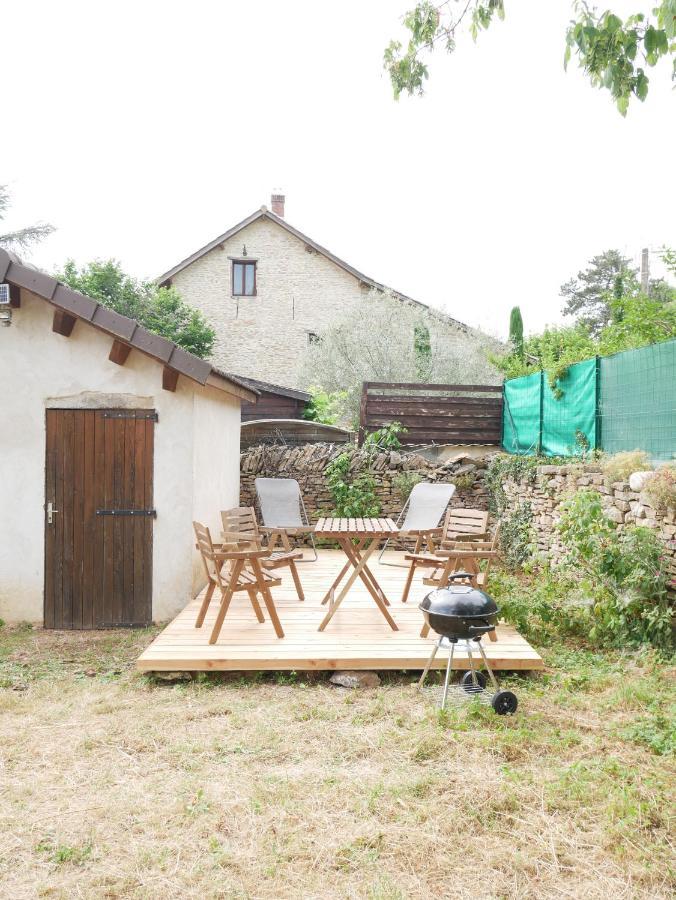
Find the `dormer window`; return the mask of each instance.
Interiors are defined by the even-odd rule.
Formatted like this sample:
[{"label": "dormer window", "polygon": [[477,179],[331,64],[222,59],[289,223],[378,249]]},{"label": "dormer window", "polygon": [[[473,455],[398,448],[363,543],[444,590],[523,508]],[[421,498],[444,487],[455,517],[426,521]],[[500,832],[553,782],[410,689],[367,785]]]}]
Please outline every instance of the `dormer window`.
[{"label": "dormer window", "polygon": [[256,289],[256,261],[252,260],[234,260],[232,263],[232,294],[235,296],[255,296],[257,292]]}]

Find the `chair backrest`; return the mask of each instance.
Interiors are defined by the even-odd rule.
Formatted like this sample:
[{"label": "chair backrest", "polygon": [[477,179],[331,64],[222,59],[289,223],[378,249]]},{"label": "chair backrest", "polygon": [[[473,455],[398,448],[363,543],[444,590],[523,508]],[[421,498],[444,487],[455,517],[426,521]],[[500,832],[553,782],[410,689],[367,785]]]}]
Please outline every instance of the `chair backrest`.
[{"label": "chair backrest", "polygon": [[301,496],[299,484],[296,479],[270,478],[256,478],[255,483],[263,524],[267,527],[302,527],[307,524],[302,518],[301,511]]},{"label": "chair backrest", "polygon": [[221,516],[224,535],[224,541],[229,542],[229,536],[232,535],[232,543],[241,542],[245,543],[249,542],[259,548],[260,542],[260,537],[254,507],[238,507],[221,511]]},{"label": "chair backrest", "polygon": [[470,540],[482,540],[487,538],[488,532],[488,512],[476,509],[466,508],[453,508],[448,511],[444,524],[442,542],[443,547],[447,541]]},{"label": "chair backrest", "polygon": [[193,526],[196,538],[196,544],[201,557],[206,576],[209,581],[219,583],[220,581],[220,573],[214,557],[214,548],[209,528],[201,523],[193,520]]},{"label": "chair backrest", "polygon": [[448,483],[437,483],[419,482],[411,490],[404,520],[399,527],[401,531],[431,530],[438,526],[455,491],[455,485]]}]

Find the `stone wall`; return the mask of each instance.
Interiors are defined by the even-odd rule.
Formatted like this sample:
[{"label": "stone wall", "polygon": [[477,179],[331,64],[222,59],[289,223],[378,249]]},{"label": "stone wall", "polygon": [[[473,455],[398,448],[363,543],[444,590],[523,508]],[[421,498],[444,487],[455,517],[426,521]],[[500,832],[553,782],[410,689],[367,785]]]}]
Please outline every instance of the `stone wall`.
[{"label": "stone wall", "polygon": [[[324,472],[329,462],[344,450],[344,446],[322,443],[295,447],[282,447],[261,445],[250,448],[241,454],[241,504],[254,506],[255,494],[254,481],[256,477],[290,477],[298,480],[311,521],[315,521],[320,515],[331,515],[333,503]],[[473,459],[462,453],[442,464],[429,461],[419,454],[390,451],[377,453],[367,461],[376,481],[376,492],[382,505],[382,515],[396,518],[402,509],[403,498],[396,485],[396,478],[403,473],[417,473],[426,481],[455,483],[457,487],[451,506],[487,509],[488,498],[483,478],[488,459]],[[361,470],[367,463],[366,454],[361,451],[353,457],[353,470]]]},{"label": "stone wall", "polygon": [[578,464],[565,466],[543,465],[538,467],[534,482],[507,479],[503,485],[510,511],[527,501],[530,505],[533,513],[533,524],[538,550],[555,562],[563,556],[563,547],[554,526],[560,518],[560,503],[578,489],[589,488],[599,492],[608,517],[621,528],[628,524],[645,525],[657,531],[664,543],[669,559],[669,568],[672,578],[676,580],[676,519],[674,510],[659,512],[651,507],[644,496],[632,490],[627,482],[610,483],[598,466]]}]

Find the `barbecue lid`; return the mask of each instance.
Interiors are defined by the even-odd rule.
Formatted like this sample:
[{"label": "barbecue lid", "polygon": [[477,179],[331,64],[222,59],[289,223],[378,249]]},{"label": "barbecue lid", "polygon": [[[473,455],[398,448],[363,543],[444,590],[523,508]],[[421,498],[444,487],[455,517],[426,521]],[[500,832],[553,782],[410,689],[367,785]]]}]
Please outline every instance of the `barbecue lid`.
[{"label": "barbecue lid", "polygon": [[419,605],[420,609],[431,614],[461,617],[483,617],[497,614],[499,610],[496,603],[490,596],[468,584],[455,584],[451,583],[447,587],[437,588],[430,592]]}]

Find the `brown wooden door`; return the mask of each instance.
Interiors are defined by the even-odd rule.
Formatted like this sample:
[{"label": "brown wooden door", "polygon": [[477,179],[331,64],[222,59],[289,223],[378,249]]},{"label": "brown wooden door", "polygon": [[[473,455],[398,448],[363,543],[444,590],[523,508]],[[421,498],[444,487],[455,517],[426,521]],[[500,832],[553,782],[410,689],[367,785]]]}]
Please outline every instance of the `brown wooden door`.
[{"label": "brown wooden door", "polygon": [[45,628],[86,629],[149,624],[152,614],[153,455],[155,414],[153,410],[83,410],[49,409],[46,416],[45,577]]}]

